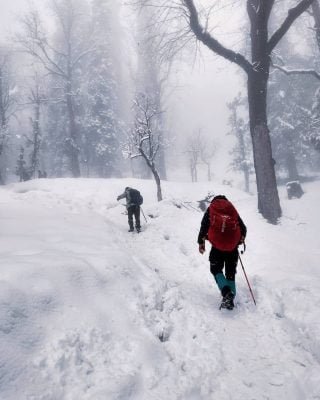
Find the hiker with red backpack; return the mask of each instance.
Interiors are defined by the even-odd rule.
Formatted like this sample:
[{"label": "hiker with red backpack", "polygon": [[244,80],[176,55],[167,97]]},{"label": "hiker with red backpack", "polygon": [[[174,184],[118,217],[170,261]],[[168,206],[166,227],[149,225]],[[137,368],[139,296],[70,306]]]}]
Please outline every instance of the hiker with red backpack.
[{"label": "hiker with red backpack", "polygon": [[231,310],[234,308],[234,300],[236,293],[235,277],[239,255],[238,252],[238,245],[244,243],[247,231],[246,227],[232,203],[224,195],[219,195],[214,197],[203,217],[198,237],[199,251],[202,255],[205,251],[205,240],[209,240],[212,246],[209,257],[210,265],[210,271],[213,275],[223,298],[220,308],[225,308]]},{"label": "hiker with red backpack", "polygon": [[141,206],[143,202],[143,198],[139,191],[136,189],[128,187],[126,187],[124,192],[120,195],[117,197],[117,201],[124,198],[126,199],[126,206],[128,214],[129,233],[134,231],[134,227],[133,216],[135,217],[135,226],[138,233],[141,231],[140,216],[140,206]]}]

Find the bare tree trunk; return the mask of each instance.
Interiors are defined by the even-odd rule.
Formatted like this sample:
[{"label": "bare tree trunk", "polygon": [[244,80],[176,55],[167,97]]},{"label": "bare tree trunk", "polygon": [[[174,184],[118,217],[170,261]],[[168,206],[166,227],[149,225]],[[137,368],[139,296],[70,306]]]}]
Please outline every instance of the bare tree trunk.
[{"label": "bare tree trunk", "polygon": [[248,163],[246,159],[246,152],[244,136],[244,132],[242,131],[240,131],[238,135],[239,142],[241,155],[242,161],[242,170],[244,174],[245,188],[245,190],[248,194],[249,192],[249,179],[250,175]]},{"label": "bare tree trunk", "polygon": [[30,174],[34,179],[36,176],[36,171],[39,166],[39,160],[40,140],[41,142],[40,135],[40,122],[39,124],[40,116],[40,110],[41,104],[39,100],[35,103],[34,119],[33,124],[33,149],[31,157],[31,169]]},{"label": "bare tree trunk", "polygon": [[249,179],[250,169],[247,158],[247,148],[245,139],[246,125],[243,125],[242,121],[238,118],[238,114],[237,112],[238,108],[241,104],[241,99],[239,95],[232,103],[228,106],[232,113],[230,120],[231,126],[235,136],[238,142],[238,148],[240,155],[240,160],[236,162],[236,168],[244,174],[245,190],[247,192],[249,192]]},{"label": "bare tree trunk", "polygon": [[[2,157],[4,150],[7,125],[6,116],[6,112],[4,104],[4,99],[3,80],[4,82],[3,71],[0,65],[0,162],[2,161]],[[1,164],[0,166],[0,185],[4,185],[5,181],[5,179],[1,170],[2,166]]]},{"label": "bare tree trunk", "polygon": [[207,178],[209,182],[210,182],[212,178],[211,171],[211,167],[210,163],[207,163]]},{"label": "bare tree trunk", "polygon": [[131,158],[129,159],[130,163],[131,176],[134,177],[135,177],[135,172],[134,170],[133,159]]},{"label": "bare tree trunk", "polygon": [[72,86],[70,79],[66,86],[66,99],[68,115],[69,125],[68,155],[70,159],[71,171],[74,177],[80,177],[79,153],[78,135],[77,130],[75,119],[74,104],[73,105]]},{"label": "bare tree trunk", "polygon": [[[166,162],[165,151],[163,144],[160,146],[159,151],[159,157],[158,155],[159,163],[159,172],[162,180],[167,180]],[[162,143],[163,143],[163,132],[161,132],[161,139]]]},{"label": "bare tree trunk", "polygon": [[197,166],[195,165],[193,165],[192,170],[192,182],[197,182]]},{"label": "bare tree trunk", "polygon": [[[158,167],[160,176],[162,180],[167,180],[166,162],[164,141],[165,143],[164,132],[164,126],[163,115],[160,111],[157,117],[157,124],[159,131],[159,143],[158,158],[157,156],[158,162]],[[161,109],[161,98],[162,94],[161,85],[157,80],[157,75],[154,70],[153,78],[155,87],[153,89],[154,100],[158,111],[162,110]]]},{"label": "bare tree trunk", "polygon": [[250,187],[250,183],[249,178],[250,176],[248,166],[246,165],[243,170],[244,172],[245,186],[245,190],[248,194],[249,193]]},{"label": "bare tree trunk", "polygon": [[257,188],[258,194],[258,210],[269,222],[276,223],[281,214],[280,202],[277,187],[271,143],[268,126],[267,115],[267,91],[270,67],[270,56],[268,46],[268,19],[273,5],[265,6],[265,9],[258,12],[260,6],[257,0],[248,0],[247,5],[248,13],[251,24],[251,46],[252,64],[254,68],[248,73],[248,92],[250,131],[252,139],[254,160],[254,165],[256,173]]},{"label": "bare tree trunk", "polygon": [[316,36],[317,44],[320,52],[320,7],[319,2],[318,0],[314,0],[311,6],[312,8],[313,17],[315,22],[315,26],[314,27],[316,32]]},{"label": "bare tree trunk", "polygon": [[[2,70],[0,65],[0,128],[2,132],[5,129],[6,125],[6,119],[4,103],[4,96],[2,84],[3,79],[3,75]],[[3,139],[1,136],[0,141],[0,156],[2,155],[3,147]]]},{"label": "bare tree trunk", "polygon": [[194,182],[194,170],[192,165],[190,165],[190,171],[191,177],[191,181]]},{"label": "bare tree trunk", "polygon": [[161,183],[159,175],[154,167],[153,166],[152,171],[153,175],[156,182],[157,188],[157,199],[158,201],[162,201],[163,198],[162,197]]},{"label": "bare tree trunk", "polygon": [[299,180],[299,174],[298,172],[296,160],[294,155],[292,151],[289,150],[286,157],[286,165],[288,173],[288,179],[291,180]]},{"label": "bare tree trunk", "polygon": [[269,65],[265,65],[261,72],[253,71],[248,76],[248,94],[250,125],[250,131],[252,139],[255,171],[258,195],[258,210],[269,222],[276,223],[281,214],[280,200],[278,195],[274,165],[275,163],[272,156],[272,152],[271,143],[267,121],[266,107],[267,91],[267,81],[266,77],[269,73]]},{"label": "bare tree trunk", "polygon": [[162,199],[161,181],[160,177],[153,162],[149,160],[145,153],[142,151],[140,151],[140,153],[144,159],[149,169],[152,173],[156,183],[157,189],[157,199],[158,201],[162,201],[163,197]]}]

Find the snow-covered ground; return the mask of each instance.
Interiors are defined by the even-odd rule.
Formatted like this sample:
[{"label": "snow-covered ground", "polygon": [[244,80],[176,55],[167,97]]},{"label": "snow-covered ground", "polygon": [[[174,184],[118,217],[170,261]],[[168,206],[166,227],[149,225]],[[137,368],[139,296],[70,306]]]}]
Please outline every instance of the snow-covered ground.
[{"label": "snow-covered ground", "polygon": [[[113,180],[60,179],[56,180],[39,180],[9,185],[0,189],[0,264],[0,400],[203,400],[303,400],[320,399],[320,230],[320,182],[304,185],[305,195],[300,199],[287,200],[284,189],[279,189],[284,215],[278,226],[267,224],[256,211],[256,198],[231,188],[207,183],[163,183],[164,201],[156,203],[154,182],[129,179]],[[209,191],[227,195],[238,209],[248,228],[247,251],[242,258],[257,301],[257,307],[253,303],[240,266],[237,275],[238,292],[236,308],[232,311],[219,311],[220,296],[210,273],[208,260],[209,246],[204,256],[199,255],[196,240],[202,214],[197,208],[196,200],[203,198]],[[115,200],[127,185],[138,188],[144,196],[143,210],[147,218],[141,234],[129,233],[123,205]]]}]

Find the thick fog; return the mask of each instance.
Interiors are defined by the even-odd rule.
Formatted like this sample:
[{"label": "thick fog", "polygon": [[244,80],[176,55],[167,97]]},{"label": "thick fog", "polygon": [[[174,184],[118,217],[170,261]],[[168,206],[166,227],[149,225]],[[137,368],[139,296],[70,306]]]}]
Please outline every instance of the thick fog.
[{"label": "thick fog", "polygon": [[[189,25],[187,2],[182,2],[172,11],[169,2],[161,1],[156,8],[153,1],[65,0],[33,1],[16,0],[3,4],[0,22],[3,84],[10,99],[2,129],[1,183],[38,177],[39,171],[45,171],[48,177],[82,176],[95,177],[152,177],[156,172],[162,179],[179,180],[206,180],[214,177],[222,182],[233,182],[241,188],[250,183],[246,190],[255,190],[257,170],[265,144],[252,142],[255,134],[253,103],[263,103],[264,99],[248,101],[247,81],[249,68],[260,68],[262,63],[254,60],[252,43],[254,39],[244,1],[216,2],[215,8],[207,1],[195,3],[202,30],[234,53],[231,58],[208,46]],[[267,123],[266,143],[271,139],[272,153],[268,150],[261,172],[274,169],[278,182],[316,173],[319,168],[318,121],[319,51],[315,16],[316,8],[300,13],[281,38],[277,38],[271,57],[273,66],[268,64],[263,76],[268,76]],[[295,7],[299,1],[275,2],[268,19],[268,35],[270,39],[287,17],[289,9]],[[146,131],[141,135],[144,122],[151,133],[152,145],[158,153],[142,154]],[[288,74],[289,69],[310,71],[304,73]],[[239,51],[244,61],[232,59]],[[147,160],[154,162],[150,168]]]}]

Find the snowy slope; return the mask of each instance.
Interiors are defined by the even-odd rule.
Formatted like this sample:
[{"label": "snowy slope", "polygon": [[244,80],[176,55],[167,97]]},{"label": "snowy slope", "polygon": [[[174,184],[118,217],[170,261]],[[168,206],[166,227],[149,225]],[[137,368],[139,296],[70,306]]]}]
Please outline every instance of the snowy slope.
[{"label": "snowy slope", "polygon": [[[113,180],[60,179],[56,180],[41,180],[9,185],[0,189],[1,246],[0,251],[1,272],[0,281],[0,400],[7,400],[161,400],[236,400],[285,399],[308,400],[320,398],[320,310],[320,273],[319,269],[320,241],[320,183],[304,185],[306,193],[300,200],[287,200],[283,190],[281,194],[284,216],[279,226],[268,225],[256,212],[256,198],[230,188],[207,183],[194,184],[167,182],[163,184],[165,201],[156,203],[154,182],[129,179]],[[209,271],[208,257],[209,245],[204,257],[198,253],[196,238],[202,215],[196,208],[196,202],[212,190],[217,194],[224,193],[233,201],[248,227],[247,251],[242,257],[257,300],[257,307],[253,305],[240,265],[237,276],[238,290],[236,309],[231,312],[218,310],[220,297]],[[115,200],[127,185],[137,187],[144,196],[143,210],[148,220],[140,235],[128,233],[124,207]]]}]

